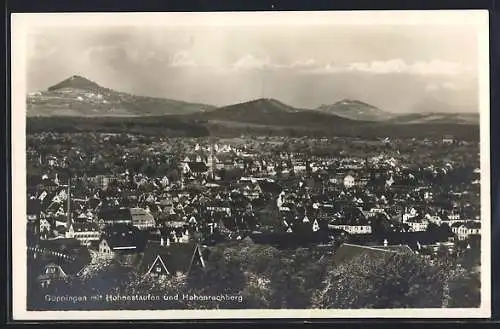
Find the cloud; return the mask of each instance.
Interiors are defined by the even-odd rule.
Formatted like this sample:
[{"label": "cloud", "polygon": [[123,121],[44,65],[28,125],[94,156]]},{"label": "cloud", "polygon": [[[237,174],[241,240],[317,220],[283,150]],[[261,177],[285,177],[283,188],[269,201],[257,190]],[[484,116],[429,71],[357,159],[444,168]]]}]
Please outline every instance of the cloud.
[{"label": "cloud", "polygon": [[439,83],[435,82],[427,84],[425,88],[426,91],[431,92],[442,90],[456,91],[465,89],[465,86],[457,84],[456,82],[447,81]]},{"label": "cloud", "polygon": [[236,61],[229,66],[233,69],[242,70],[262,70],[264,69],[276,71],[281,70],[294,70],[298,72],[306,72],[310,70],[318,69],[325,65],[312,58],[307,59],[303,60],[297,60],[292,62],[286,63],[281,63],[273,61],[269,58],[262,58],[249,54],[247,54]]},{"label": "cloud", "polygon": [[311,58],[303,61],[297,61],[293,62],[290,66],[292,68],[314,68],[320,66],[320,64],[314,59]]},{"label": "cloud", "polygon": [[277,64],[270,62],[272,61],[268,58],[265,59],[256,57],[250,54],[244,56],[235,62],[233,63],[232,68],[245,70],[252,69],[272,69],[277,67]]},{"label": "cloud", "polygon": [[404,61],[398,59],[396,60],[382,61],[362,62],[358,62],[352,63],[347,66],[347,71],[359,71],[363,72],[379,74],[396,73],[400,73],[407,70],[407,66]]},{"label": "cloud", "polygon": [[51,57],[56,54],[59,50],[57,46],[50,42],[50,40],[42,35],[29,35],[27,39],[26,47],[27,59],[30,60],[45,60]]},{"label": "cloud", "polygon": [[107,63],[112,62],[121,61],[129,58],[129,50],[118,45],[95,45],[90,47],[86,51],[86,55],[88,59],[101,62],[103,61]]},{"label": "cloud", "polygon": [[176,67],[196,67],[200,66],[192,57],[189,52],[185,51],[180,51],[176,53],[170,58],[169,66]]},{"label": "cloud", "polygon": [[[459,62],[446,61],[438,59],[427,61],[408,62],[399,58],[382,61],[350,62],[338,63],[320,61],[315,58],[307,58],[286,62],[275,61],[270,57],[263,57],[247,54],[231,63],[212,62],[204,56],[195,57],[191,51],[182,50],[169,54],[157,49],[142,49],[130,48],[119,45],[101,45],[92,46],[87,53],[89,59],[109,62],[124,61],[143,65],[156,64],[165,64],[169,67],[178,68],[208,68],[216,70],[235,70],[240,71],[251,70],[288,71],[305,74],[362,73],[376,75],[405,74],[424,77],[435,76],[452,77],[475,71]],[[50,48],[46,47],[41,53],[50,52]],[[455,87],[450,85],[443,88],[452,89]]]},{"label": "cloud", "polygon": [[439,60],[423,61],[417,61],[412,63],[408,63],[401,59],[392,59],[385,61],[357,62],[341,65],[331,65],[315,71],[315,73],[357,72],[375,74],[406,74],[422,76],[438,75],[443,76],[454,76],[469,72],[472,70],[459,63]]},{"label": "cloud", "polygon": [[[385,61],[356,62],[339,64],[331,63],[322,63],[312,58],[305,60],[300,60],[289,63],[281,63],[275,62],[268,58],[261,58],[250,55],[245,55],[234,63],[231,67],[242,70],[266,69],[275,70],[297,70],[298,72],[316,74],[353,73],[364,73],[380,75],[395,74],[407,74],[419,76],[455,76],[472,71],[460,63],[440,60],[423,61],[419,61],[408,63],[401,59],[393,59]],[[450,90],[453,86],[444,86]]]}]

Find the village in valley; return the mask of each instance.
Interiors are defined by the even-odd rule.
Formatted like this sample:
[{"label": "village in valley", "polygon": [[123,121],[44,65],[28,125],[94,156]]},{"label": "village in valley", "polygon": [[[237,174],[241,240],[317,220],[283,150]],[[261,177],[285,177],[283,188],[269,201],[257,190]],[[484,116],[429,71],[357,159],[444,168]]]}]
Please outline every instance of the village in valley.
[{"label": "village in valley", "polygon": [[487,94],[482,68],[488,65],[483,42],[487,41],[487,16],[464,20],[463,15],[426,16],[430,13],[345,13],[341,11],[265,13],[161,13],[152,17],[123,17],[125,26],[95,14],[76,24],[78,14],[57,24],[30,19],[20,28],[18,66],[14,80],[23,96],[13,98],[12,128],[23,137],[12,140],[12,199],[22,206],[12,208],[13,264],[27,264],[12,273],[20,304],[15,318],[35,320],[38,313],[72,320],[88,311],[111,311],[94,319],[112,319],[112,311],[123,311],[117,319],[146,319],[155,310],[154,319],[200,319],[210,310],[208,318],[297,317],[328,318],[350,316],[388,317],[409,314],[384,311],[412,310],[416,316],[489,316],[488,248],[489,242],[489,174]]},{"label": "village in valley", "polygon": [[[42,296],[89,278],[105,278],[108,270],[116,264],[138,280],[188,277],[196,272],[202,273],[221,261],[213,259],[213,249],[243,251],[249,245],[267,246],[282,252],[309,251],[328,264],[341,264],[366,253],[373,259],[388,254],[411,254],[432,264],[444,259],[463,259],[466,254],[472,259],[468,272],[479,273],[481,227],[478,143],[447,137],[440,139],[402,139],[380,138],[371,140],[343,137],[314,138],[308,137],[244,136],[228,138],[210,137],[195,138],[146,136],[123,133],[76,132],[70,133],[45,132],[27,135],[27,245],[29,287]],[[103,283],[112,286],[113,278]],[[50,307],[43,303],[36,308]]]}]

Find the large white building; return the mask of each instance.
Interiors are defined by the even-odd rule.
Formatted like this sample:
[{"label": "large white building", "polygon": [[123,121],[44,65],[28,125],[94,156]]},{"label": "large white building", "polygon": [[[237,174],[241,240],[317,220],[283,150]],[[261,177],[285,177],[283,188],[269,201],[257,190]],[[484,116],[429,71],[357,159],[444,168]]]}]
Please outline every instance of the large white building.
[{"label": "large white building", "polygon": [[481,223],[477,222],[466,222],[468,223],[460,224],[458,223],[452,226],[452,229],[453,233],[457,234],[459,240],[464,240],[468,238],[469,236],[473,235],[477,235],[481,234]]},{"label": "large white building", "polygon": [[420,219],[411,219],[405,222],[405,223],[409,226],[411,231],[414,232],[419,232],[426,231],[429,223],[428,222],[428,221]]},{"label": "large white building", "polygon": [[74,238],[78,240],[81,244],[86,246],[90,245],[94,241],[99,241],[101,237],[101,233],[97,224],[93,223],[72,223],[66,232],[66,238]]},{"label": "large white building", "polygon": [[331,225],[330,223],[329,228],[330,228],[343,230],[350,234],[371,234],[372,232],[372,227],[369,225]]},{"label": "large white building", "polygon": [[344,177],[343,182],[343,183],[346,188],[350,188],[354,187],[356,183],[355,179],[352,175],[348,175]]}]

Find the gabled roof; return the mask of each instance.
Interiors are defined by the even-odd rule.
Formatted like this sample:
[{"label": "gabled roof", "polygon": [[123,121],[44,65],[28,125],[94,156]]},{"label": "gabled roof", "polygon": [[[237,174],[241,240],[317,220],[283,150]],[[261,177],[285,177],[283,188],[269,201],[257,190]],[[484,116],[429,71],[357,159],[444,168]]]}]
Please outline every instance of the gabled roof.
[{"label": "gabled roof", "polygon": [[144,209],[142,208],[132,208],[131,207],[130,212],[132,219],[133,222],[137,221],[141,221],[145,220],[152,221],[154,220],[153,216]]},{"label": "gabled roof", "polygon": [[400,254],[414,254],[414,251],[407,245],[391,245],[387,246],[372,246],[370,247],[384,250],[393,251]]},{"label": "gabled roof", "polygon": [[132,221],[132,216],[130,210],[126,208],[107,208],[102,210],[99,214],[99,218],[101,218],[105,220],[106,221]]},{"label": "gabled roof", "polygon": [[59,238],[61,239],[42,240],[41,239],[39,243],[40,247],[49,249],[54,250],[75,250],[80,248],[80,243],[77,239],[71,238]]},{"label": "gabled roof", "polygon": [[87,248],[79,246],[76,249],[70,250],[50,249],[44,246],[40,246],[39,249],[45,251],[36,259],[35,263],[38,271],[40,271],[48,265],[53,264],[61,267],[66,275],[76,275],[86,266],[90,264],[91,258],[90,254]]},{"label": "gabled roof", "polygon": [[337,264],[343,263],[363,254],[367,254],[371,257],[380,257],[389,253],[396,253],[395,251],[361,245],[357,245],[344,243],[340,246],[336,252],[333,257],[333,262]]},{"label": "gabled roof", "polygon": [[140,265],[139,266],[139,272],[146,274],[148,273],[154,263],[160,261],[164,264],[168,272],[172,274],[177,272],[188,273],[191,269],[192,266],[198,259],[204,267],[204,262],[199,247],[196,243],[192,242],[190,243],[177,243],[164,247],[156,245],[150,245],[146,248]]},{"label": "gabled roof", "polygon": [[61,267],[61,268],[66,275],[77,275],[81,270],[87,266],[91,262],[87,259],[84,259],[80,257],[76,257],[73,259],[58,258],[54,257],[53,261],[46,262],[46,266],[51,265],[49,264],[54,264]]},{"label": "gabled roof", "polygon": [[480,229],[481,227],[481,223],[479,222],[468,222],[463,225],[468,229]]},{"label": "gabled roof", "polygon": [[150,273],[152,269],[156,266],[161,266],[161,267],[167,274],[171,274],[170,273],[167,268],[164,261],[163,260],[161,255],[159,254],[158,254],[155,259],[154,261],[146,272],[146,273]]},{"label": "gabled roof", "polygon": [[43,186],[46,187],[58,187],[59,185],[52,180],[48,179],[44,179],[42,182]]},{"label": "gabled roof", "polygon": [[203,173],[207,171],[208,169],[208,167],[202,162],[189,162],[188,165],[191,171],[194,172],[199,173]]}]

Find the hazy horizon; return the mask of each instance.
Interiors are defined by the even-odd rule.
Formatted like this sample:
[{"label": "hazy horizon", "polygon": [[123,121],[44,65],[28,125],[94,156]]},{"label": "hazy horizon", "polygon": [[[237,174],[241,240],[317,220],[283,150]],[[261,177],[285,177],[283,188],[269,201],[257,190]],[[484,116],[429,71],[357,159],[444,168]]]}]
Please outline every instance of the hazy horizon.
[{"label": "hazy horizon", "polygon": [[346,99],[359,100],[389,112],[401,113],[414,112],[478,112],[478,61],[477,30],[469,25],[379,25],[258,26],[258,19],[253,27],[231,26],[158,26],[42,27],[31,31],[28,38],[27,92],[43,90],[73,75],[80,75],[105,87],[132,94],[223,106],[261,98],[273,98],[297,108],[314,108]]}]

